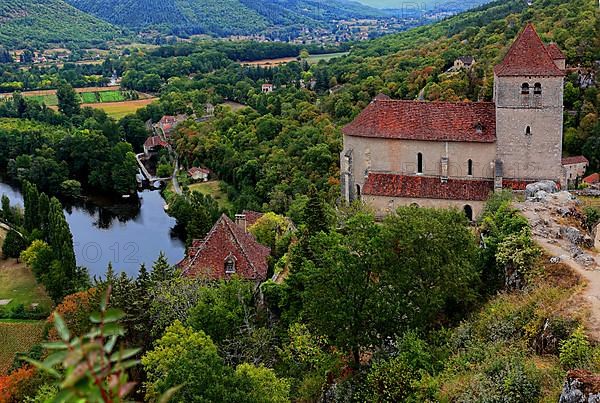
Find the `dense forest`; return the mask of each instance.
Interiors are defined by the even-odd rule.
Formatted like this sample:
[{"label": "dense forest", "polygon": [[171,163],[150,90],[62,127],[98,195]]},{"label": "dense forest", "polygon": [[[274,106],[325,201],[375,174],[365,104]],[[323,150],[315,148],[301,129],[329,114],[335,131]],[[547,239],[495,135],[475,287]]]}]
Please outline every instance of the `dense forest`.
[{"label": "dense forest", "polygon": [[13,49],[48,47],[49,44],[66,45],[72,44],[93,46],[122,35],[121,31],[117,28],[92,16],[80,11],[61,0],[5,0],[0,3],[0,43]]},{"label": "dense forest", "polygon": [[335,20],[351,18],[387,17],[389,13],[346,0],[338,0],[325,2],[310,0],[263,1],[249,0],[237,0],[217,1],[213,0],[159,1],[130,2],[86,0],[66,0],[79,9],[117,25],[135,29],[146,28],[156,28],[171,34],[182,35],[206,34],[214,36],[247,35],[264,32],[268,28],[276,26],[278,30],[290,26],[304,26],[318,27],[325,24],[330,24]]},{"label": "dense forest", "polygon": [[[126,168],[117,162],[145,139],[144,122],[180,113],[202,117],[208,102],[217,105],[228,99],[246,105],[238,111],[218,105],[212,119],[189,119],[174,130],[172,141],[182,167],[205,166],[214,172],[232,204],[230,215],[250,208],[268,213],[248,229],[258,241],[273,248],[268,272],[278,276],[258,286],[238,279],[220,282],[184,277],[161,256],[150,271],[142,265],[136,278],[115,274],[113,267],[90,287],[73,284],[77,291],[61,300],[47,324],[48,355],[39,346],[15,361],[14,370],[0,381],[8,401],[89,398],[102,394],[103,402],[128,397],[139,400],[262,402],[309,401],[451,401],[522,402],[557,401],[566,371],[575,367],[599,372],[599,347],[586,339],[582,317],[565,310],[582,281],[562,264],[551,262],[533,242],[530,224],[511,205],[512,193],[495,193],[477,223],[469,223],[461,211],[403,207],[380,222],[367,206],[338,204],[340,127],[351,120],[380,92],[399,99],[449,100],[471,102],[492,97],[492,70],[526,22],[533,22],[545,41],[555,41],[565,52],[571,71],[565,83],[565,148],[568,153],[584,153],[592,163],[590,170],[600,169],[599,95],[596,86],[581,81],[600,57],[598,9],[593,0],[536,0],[531,7],[518,0],[500,1],[426,27],[357,45],[347,56],[310,65],[304,51],[301,60],[273,68],[249,67],[235,63],[232,55],[250,52],[241,45],[225,46],[222,51],[189,44],[166,47],[110,61],[123,75],[124,87],[158,92],[160,100],[117,122],[74,105],[65,84],[59,114],[17,97],[0,110],[7,119],[6,141],[17,142],[23,125],[27,136],[40,142],[34,147],[25,142],[24,156],[14,155],[16,171],[24,174],[23,183],[36,182],[31,175],[34,159],[45,158],[64,166],[65,175],[86,172],[75,180],[90,184],[96,179],[92,141],[106,145],[106,172]],[[202,238],[221,211],[214,199],[186,190],[173,201],[172,213],[190,238]],[[33,266],[46,247],[39,242],[16,245]],[[471,54],[478,61],[471,71],[447,72],[455,58]],[[23,222],[47,199],[26,184],[33,203],[26,204]],[[276,84],[274,92],[266,94],[260,90],[264,82]],[[600,212],[592,209],[587,220],[597,222]],[[62,251],[44,236],[34,239]],[[17,160],[31,162],[22,172]],[[88,164],[72,170],[72,163]],[[61,260],[51,253],[48,261]]]}]

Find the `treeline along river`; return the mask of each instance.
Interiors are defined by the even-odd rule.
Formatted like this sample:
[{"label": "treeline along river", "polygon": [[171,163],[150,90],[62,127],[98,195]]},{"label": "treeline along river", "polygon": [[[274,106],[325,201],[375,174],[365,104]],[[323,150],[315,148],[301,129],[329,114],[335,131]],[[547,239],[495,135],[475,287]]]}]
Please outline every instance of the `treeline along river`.
[{"label": "treeline along river", "polygon": [[[93,198],[93,201],[87,201],[69,205],[65,203],[65,214],[73,235],[74,247],[78,266],[87,267],[91,276],[104,276],[108,264],[111,262],[116,272],[124,271],[133,277],[137,274],[140,264],[145,263],[149,270],[162,250],[170,263],[175,264],[184,257],[185,245],[172,231],[176,223],[174,219],[167,215],[163,207],[165,203],[159,192],[147,190],[139,193],[139,203],[128,203],[116,204],[112,201]],[[19,189],[0,181],[0,195],[5,194],[9,197],[12,205],[23,205],[23,197]]]}]

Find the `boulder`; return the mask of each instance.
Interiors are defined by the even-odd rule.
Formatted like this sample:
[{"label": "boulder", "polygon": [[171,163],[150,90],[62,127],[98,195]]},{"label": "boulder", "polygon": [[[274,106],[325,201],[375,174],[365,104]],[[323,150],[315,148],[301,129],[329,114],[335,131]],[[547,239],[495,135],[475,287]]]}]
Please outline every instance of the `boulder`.
[{"label": "boulder", "polygon": [[539,191],[543,191],[549,194],[558,192],[558,187],[556,183],[552,181],[547,180],[533,183],[526,186],[525,195],[527,198],[531,198],[535,196]]},{"label": "boulder", "polygon": [[591,248],[593,245],[593,240],[587,235],[582,232],[576,228],[572,227],[560,227],[560,233],[562,237],[568,240],[571,244],[576,245],[580,245],[586,248]]},{"label": "boulder", "polygon": [[563,389],[559,399],[559,403],[600,403],[600,376],[584,370],[570,370],[567,374],[567,378],[563,387]]}]

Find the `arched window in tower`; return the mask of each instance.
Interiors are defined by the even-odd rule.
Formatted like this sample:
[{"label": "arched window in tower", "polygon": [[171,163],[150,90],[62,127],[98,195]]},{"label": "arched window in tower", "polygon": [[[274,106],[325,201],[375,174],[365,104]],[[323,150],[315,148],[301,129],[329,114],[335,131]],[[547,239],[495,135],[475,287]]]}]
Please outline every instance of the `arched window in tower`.
[{"label": "arched window in tower", "polygon": [[528,83],[523,83],[521,87],[521,106],[524,107],[529,107],[530,97],[530,87]]},{"label": "arched window in tower", "polygon": [[473,174],[473,163],[472,159],[469,159],[468,162],[468,173],[467,171],[468,176],[472,176]]},{"label": "arched window in tower", "polygon": [[423,172],[423,157],[422,153],[418,153],[417,156],[417,172],[418,174],[422,174]]},{"label": "arched window in tower", "polygon": [[356,187],[356,196],[359,201],[361,198],[361,189],[360,185],[357,184]]},{"label": "arched window in tower", "polygon": [[542,105],[542,87],[541,83],[535,83],[534,86],[534,103],[535,107],[541,107]]},{"label": "arched window in tower", "polygon": [[525,131],[525,135],[527,136],[531,136],[532,132],[531,134],[531,127],[529,126],[527,126]]}]

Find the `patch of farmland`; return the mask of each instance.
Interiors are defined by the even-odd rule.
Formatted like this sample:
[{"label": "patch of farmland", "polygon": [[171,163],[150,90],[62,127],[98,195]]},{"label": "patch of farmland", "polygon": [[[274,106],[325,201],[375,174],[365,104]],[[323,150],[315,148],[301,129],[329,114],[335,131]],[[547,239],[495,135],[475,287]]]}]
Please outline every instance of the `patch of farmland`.
[{"label": "patch of farmland", "polygon": [[20,353],[26,353],[35,345],[42,341],[43,331],[45,325],[45,321],[24,321],[20,322],[14,321],[0,321],[0,375],[5,374],[10,368],[16,355]]}]

